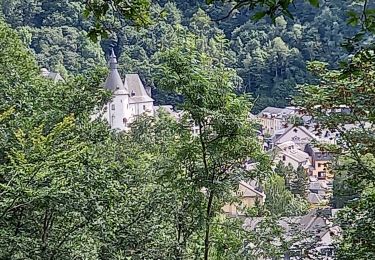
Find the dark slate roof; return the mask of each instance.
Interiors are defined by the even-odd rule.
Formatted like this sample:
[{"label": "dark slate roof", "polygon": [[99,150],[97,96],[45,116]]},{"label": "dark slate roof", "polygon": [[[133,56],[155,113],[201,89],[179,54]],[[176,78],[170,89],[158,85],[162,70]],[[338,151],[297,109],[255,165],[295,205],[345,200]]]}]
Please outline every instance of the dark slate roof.
[{"label": "dark slate roof", "polygon": [[112,52],[109,60],[109,64],[110,72],[106,80],[104,87],[107,89],[112,91],[113,92],[117,90],[121,90],[126,91],[124,84],[119,74],[118,69],[118,65],[116,57],[114,52],[112,48]]},{"label": "dark slate roof", "polygon": [[125,81],[125,86],[128,90],[130,95],[129,102],[131,104],[136,103],[153,102],[154,100],[148,95],[142,82],[138,74],[126,74]]}]

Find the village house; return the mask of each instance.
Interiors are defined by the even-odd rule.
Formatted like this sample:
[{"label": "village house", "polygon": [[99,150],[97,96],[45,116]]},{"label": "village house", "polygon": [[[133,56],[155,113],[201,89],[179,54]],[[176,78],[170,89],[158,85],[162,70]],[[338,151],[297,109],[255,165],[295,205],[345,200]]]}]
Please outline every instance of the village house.
[{"label": "village house", "polygon": [[292,115],[296,114],[296,110],[297,111],[295,107],[280,108],[272,107],[267,107],[258,114],[257,116],[262,126],[264,134],[272,136],[275,132],[276,131],[286,127],[288,120]]},{"label": "village house", "polygon": [[329,169],[329,167],[331,163],[333,158],[331,154],[325,151],[323,151],[316,147],[312,144],[307,144],[304,150],[307,154],[308,153],[311,159],[311,166],[309,171],[309,175],[314,177],[318,179],[319,180],[333,180],[333,174]]},{"label": "village house", "polygon": [[[282,239],[290,242],[294,238],[298,237],[297,241],[291,244],[289,248],[285,248],[285,252],[282,259],[289,260],[298,260],[302,259],[304,253],[309,252],[311,256],[316,256],[312,259],[322,259],[329,260],[334,259],[334,241],[335,237],[340,236],[341,231],[340,228],[333,223],[337,210],[333,209],[314,209],[304,216],[288,217],[280,218],[275,224],[283,229]],[[248,230],[256,230],[261,227],[261,224],[264,219],[263,217],[253,217],[245,219],[244,228]],[[244,248],[244,252],[254,250],[261,254],[264,249],[261,247],[257,247],[252,243],[245,243]],[[276,245],[281,245],[281,241],[277,237],[272,240],[267,242]],[[268,260],[272,258],[263,257],[258,259]]]},{"label": "village house", "polygon": [[250,208],[257,204],[258,202],[260,206],[261,205],[265,203],[266,196],[262,190],[256,187],[255,182],[251,182],[249,183],[244,181],[240,181],[236,195],[237,195],[240,200],[240,203],[234,204],[228,204],[223,207],[222,210],[224,213],[229,215],[234,216],[244,215],[244,211],[246,208]]},{"label": "village house", "polygon": [[50,71],[46,68],[42,68],[40,71],[42,76],[52,80],[55,84],[56,83],[59,81],[64,81],[64,80],[60,74],[61,73],[53,72]]},{"label": "village house", "polygon": [[298,148],[300,147],[292,141],[286,141],[286,142],[279,144],[277,144],[273,150],[273,154],[274,158],[273,159],[274,163],[276,164],[281,161],[285,166],[290,165],[296,170],[299,166],[300,166],[307,170],[310,166],[310,159],[309,154],[308,154]]},{"label": "village house", "polygon": [[307,144],[311,143],[312,141],[316,139],[316,136],[313,134],[303,126],[290,126],[290,127],[282,129],[280,129],[274,133],[274,135],[270,138],[266,140],[268,149],[272,149],[275,145],[277,145],[290,141],[294,142],[298,148],[298,149],[303,150]]}]

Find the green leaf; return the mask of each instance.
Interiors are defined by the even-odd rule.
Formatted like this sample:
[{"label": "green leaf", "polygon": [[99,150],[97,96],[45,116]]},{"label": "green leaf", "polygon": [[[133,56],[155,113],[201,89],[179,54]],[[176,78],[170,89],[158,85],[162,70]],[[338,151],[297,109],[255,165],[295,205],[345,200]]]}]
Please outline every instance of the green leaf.
[{"label": "green leaf", "polygon": [[319,0],[309,0],[309,3],[313,6],[317,8],[319,7]]},{"label": "green leaf", "polygon": [[265,11],[262,11],[255,13],[252,17],[253,20],[257,21],[263,18],[267,13]]}]

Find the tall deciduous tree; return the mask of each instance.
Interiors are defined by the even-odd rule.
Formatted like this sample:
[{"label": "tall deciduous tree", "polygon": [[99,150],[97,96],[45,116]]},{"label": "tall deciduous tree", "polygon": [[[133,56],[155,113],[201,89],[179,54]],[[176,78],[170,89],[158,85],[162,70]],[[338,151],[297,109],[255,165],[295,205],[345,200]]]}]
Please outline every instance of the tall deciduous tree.
[{"label": "tall deciduous tree", "polygon": [[184,119],[189,129],[192,125],[196,126],[197,132],[188,140],[181,140],[184,152],[181,156],[181,165],[197,190],[205,195],[201,198],[201,204],[204,208],[202,233],[198,234],[198,241],[201,241],[204,249],[199,255],[205,259],[209,258],[212,245],[212,230],[216,224],[214,220],[220,213],[220,209],[225,203],[230,202],[231,193],[236,191],[240,180],[246,180],[253,177],[255,173],[248,170],[247,165],[249,161],[258,162],[256,171],[266,170],[265,162],[266,158],[262,152],[256,137],[255,127],[248,119],[250,104],[246,97],[238,97],[234,92],[234,85],[232,81],[235,71],[225,68],[221,63],[213,63],[211,57],[206,55],[197,45],[197,40],[188,34],[183,43],[161,54],[161,60],[165,62],[161,69],[160,85],[182,95],[184,101],[181,106],[185,114]]}]

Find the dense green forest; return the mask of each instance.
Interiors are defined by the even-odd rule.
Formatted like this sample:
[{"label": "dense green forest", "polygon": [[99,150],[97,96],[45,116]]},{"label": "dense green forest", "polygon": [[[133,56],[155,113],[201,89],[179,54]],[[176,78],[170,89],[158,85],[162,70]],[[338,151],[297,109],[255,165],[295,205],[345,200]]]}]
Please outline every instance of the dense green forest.
[{"label": "dense green forest", "polygon": [[[334,221],[340,228],[340,236],[335,238],[334,259],[375,259],[375,234],[373,226],[375,215],[375,49],[373,34],[375,30],[375,9],[368,0],[348,1],[294,1],[284,0],[267,2],[271,12],[263,12],[264,1],[249,1],[233,10],[233,17],[216,23],[212,20],[225,16],[231,10],[221,1],[205,1],[216,5],[206,5],[199,1],[169,3],[162,1],[153,4],[149,10],[149,0],[95,2],[105,4],[89,10],[81,1],[1,1],[4,20],[0,24],[0,259],[279,259],[295,250],[300,251],[300,259],[323,259],[316,250],[316,233],[297,232],[290,236],[278,222],[282,218],[300,217],[307,209],[304,194],[307,179],[300,167],[293,171],[282,165],[276,165],[276,171],[272,171],[269,157],[263,150],[258,138],[258,125],[247,118],[254,101],[242,92],[249,92],[257,98],[255,111],[267,105],[285,105],[296,92],[293,102],[314,119],[318,128],[340,132],[340,140],[335,144],[323,144],[320,148],[335,155],[331,166],[335,176],[335,192],[341,200],[334,203],[344,206]],[[140,116],[127,132],[115,132],[105,121],[91,116],[110,100],[112,94],[99,87],[106,75],[105,57],[112,46],[120,57],[123,72],[137,71],[154,87],[160,102],[179,102],[185,113],[179,121],[162,112],[156,117]],[[238,181],[261,180],[267,196],[265,201],[245,210],[244,216],[261,221],[253,228],[244,228],[244,218],[225,217],[221,210],[224,205],[237,202]],[[60,72],[65,76],[65,81],[54,82],[39,75],[41,66]],[[124,13],[113,16],[105,5],[109,3],[124,4]],[[98,22],[109,25],[113,32],[96,44],[92,39],[105,34]],[[152,17],[149,27],[136,29],[128,25]],[[350,35],[354,39],[348,46],[350,56],[340,47]],[[131,5],[150,11],[150,17],[134,12]],[[357,11],[349,15],[350,26],[346,24],[346,11],[353,7]],[[191,130],[192,121],[199,129],[195,136]],[[263,19],[255,23],[250,17],[255,14]],[[90,12],[98,15],[99,20],[91,19]],[[295,176],[286,184],[285,175]],[[257,167],[253,168],[244,167],[250,162]]]},{"label": "dense green forest", "polygon": [[7,23],[18,31],[24,43],[30,47],[35,54],[40,67],[45,67],[63,74],[80,73],[98,65],[105,65],[105,57],[113,46],[120,59],[123,73],[136,72],[140,73],[143,80],[153,87],[157,102],[163,104],[174,104],[178,99],[159,91],[155,83],[153,72],[158,63],[155,57],[159,50],[170,47],[172,39],[177,37],[181,30],[187,30],[196,33],[211,49],[210,42],[219,38],[226,41],[230,48],[226,56],[226,65],[235,69],[238,75],[238,91],[250,93],[257,99],[254,109],[255,113],[267,106],[285,106],[290,104],[291,96],[295,94],[296,84],[310,83],[313,78],[306,68],[306,62],[316,60],[327,62],[333,67],[337,67],[339,62],[348,55],[341,45],[346,37],[352,36],[355,32],[355,28],[346,26],[348,17],[346,12],[356,7],[355,3],[343,5],[341,0],[323,1],[319,9],[313,7],[307,3],[299,2],[293,8],[294,19],[282,16],[278,17],[274,23],[265,18],[257,22],[250,18],[255,12],[244,9],[236,10],[230,18],[220,20],[229,12],[229,8],[213,8],[204,4],[204,0],[196,1],[173,1],[173,3],[163,0],[155,1],[151,8],[153,23],[146,28],[129,27],[127,22],[118,18],[108,17],[106,22],[111,30],[109,39],[104,39],[98,44],[92,43],[86,36],[93,23],[84,18],[84,6],[78,1],[40,1],[12,0],[2,2],[2,13]]}]

